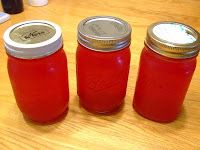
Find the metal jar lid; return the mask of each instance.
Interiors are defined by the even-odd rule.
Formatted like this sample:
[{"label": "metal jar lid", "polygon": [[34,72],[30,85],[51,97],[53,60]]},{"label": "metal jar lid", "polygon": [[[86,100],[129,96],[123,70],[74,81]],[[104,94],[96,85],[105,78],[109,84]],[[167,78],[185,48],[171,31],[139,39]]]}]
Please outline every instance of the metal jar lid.
[{"label": "metal jar lid", "polygon": [[167,22],[158,22],[153,24],[148,27],[147,34],[145,42],[148,47],[155,52],[161,55],[171,58],[179,59],[188,58],[194,57],[198,55],[200,48],[200,36],[198,32],[196,30],[189,26],[181,23],[175,22],[169,22],[165,21]]},{"label": "metal jar lid", "polygon": [[3,37],[6,50],[7,53],[12,56],[17,58],[26,59],[34,59],[44,57],[50,55],[54,53],[62,47],[63,43],[61,31],[61,28],[57,25],[51,22],[42,20],[35,20],[31,21],[28,21],[17,24],[12,26],[6,30]]},{"label": "metal jar lid", "polygon": [[85,47],[95,51],[107,52],[120,50],[130,45],[131,39],[131,26],[125,21],[119,18],[114,17],[110,16],[93,16],[95,17],[90,17],[83,20],[79,23],[78,28],[78,42]]}]

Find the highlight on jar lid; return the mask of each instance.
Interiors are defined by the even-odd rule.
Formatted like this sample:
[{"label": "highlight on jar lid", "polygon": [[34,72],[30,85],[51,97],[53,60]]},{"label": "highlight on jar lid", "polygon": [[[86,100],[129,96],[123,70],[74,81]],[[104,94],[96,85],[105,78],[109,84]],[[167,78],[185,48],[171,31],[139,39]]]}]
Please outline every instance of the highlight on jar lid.
[{"label": "highlight on jar lid", "polygon": [[131,26],[125,21],[119,18],[114,17],[110,16],[93,16],[95,17],[90,17],[83,20],[79,23],[78,28],[78,42],[82,45],[90,49],[97,51],[109,52],[112,51],[120,50],[130,45],[131,39]]},{"label": "highlight on jar lid", "polygon": [[59,50],[63,45],[62,35],[60,27],[54,23],[48,21],[42,20],[34,20],[32,21],[28,21],[17,24],[12,26],[6,30],[3,37],[6,50],[7,54],[8,54],[14,57],[24,59],[34,59],[44,57],[52,54]]},{"label": "highlight on jar lid", "polygon": [[155,52],[161,55],[172,58],[180,59],[185,58],[189,58],[197,56],[199,52],[200,48],[200,36],[198,32],[198,31],[187,25],[181,23],[175,22],[169,22],[165,21],[167,22],[158,22],[153,24],[148,27],[147,34],[145,42],[147,46],[153,50]]}]

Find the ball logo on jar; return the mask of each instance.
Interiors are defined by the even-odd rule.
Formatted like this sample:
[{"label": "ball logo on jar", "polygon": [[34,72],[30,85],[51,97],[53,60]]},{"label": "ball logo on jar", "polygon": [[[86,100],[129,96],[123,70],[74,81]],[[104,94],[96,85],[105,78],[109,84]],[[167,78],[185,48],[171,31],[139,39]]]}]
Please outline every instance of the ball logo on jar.
[{"label": "ball logo on jar", "polygon": [[80,104],[87,110],[91,112],[107,114],[120,108],[123,103],[126,92],[128,78],[130,63],[130,47],[129,47],[131,39],[131,26],[126,22],[122,19],[110,16],[92,16],[94,17],[89,17],[81,21],[78,26],[78,45],[76,55],[77,77],[77,92],[80,100]]},{"label": "ball logo on jar", "polygon": [[122,71],[117,74],[113,73],[112,78],[113,79],[109,80],[107,78],[107,74],[103,74],[102,73],[101,78],[96,78],[100,75],[93,74],[87,75],[88,79],[87,80],[87,84],[86,82],[87,88],[88,88],[94,92],[100,92],[116,86],[125,80],[126,76],[126,72],[124,71]]}]

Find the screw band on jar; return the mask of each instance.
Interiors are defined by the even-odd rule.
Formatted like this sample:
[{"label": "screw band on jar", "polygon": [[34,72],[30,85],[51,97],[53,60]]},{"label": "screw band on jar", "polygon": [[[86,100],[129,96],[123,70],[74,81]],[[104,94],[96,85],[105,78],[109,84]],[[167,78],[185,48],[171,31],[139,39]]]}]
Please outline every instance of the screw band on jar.
[{"label": "screw band on jar", "polygon": [[110,16],[93,16],[95,17],[90,17],[83,20],[79,23],[78,28],[78,42],[82,45],[90,49],[95,51],[108,52],[113,51],[120,50],[130,45],[131,39],[131,26],[125,21],[119,18],[114,17]]},{"label": "screw band on jar", "polygon": [[54,23],[48,21],[40,20],[35,20],[31,21],[28,21],[24,22],[14,25],[7,29],[5,33],[4,34],[4,42],[6,50],[7,53],[12,56],[17,58],[26,59],[32,59],[41,58],[50,55],[54,53],[62,47],[63,43],[61,29],[59,26]]},{"label": "screw band on jar", "polygon": [[147,32],[146,41],[145,39],[145,44],[155,52],[159,54],[170,58],[181,59],[194,57],[198,55],[200,48],[200,36],[198,32],[196,30],[189,26],[181,23],[175,22],[169,22],[165,21],[167,22],[161,22],[155,23],[149,26]]}]

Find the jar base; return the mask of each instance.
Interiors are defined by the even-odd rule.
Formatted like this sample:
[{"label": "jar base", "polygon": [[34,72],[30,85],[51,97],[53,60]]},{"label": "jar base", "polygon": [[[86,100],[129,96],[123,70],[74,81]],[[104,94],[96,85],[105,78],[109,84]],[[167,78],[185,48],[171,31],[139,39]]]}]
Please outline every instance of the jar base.
[{"label": "jar base", "polygon": [[147,115],[146,115],[137,109],[137,106],[136,108],[134,104],[132,105],[134,110],[141,116],[149,120],[160,123],[170,123],[174,121],[178,118],[178,115],[173,118],[167,119],[158,119],[150,117]]},{"label": "jar base", "polygon": [[124,105],[124,101],[112,109],[108,110],[105,110],[101,111],[89,108],[88,106],[83,103],[81,99],[79,101],[79,105],[85,109],[87,111],[94,114],[105,115],[112,115],[117,113],[121,111]]},{"label": "jar base", "polygon": [[23,12],[24,11],[20,12],[22,11],[18,12],[14,12],[4,11],[6,13],[12,15],[16,15]]},{"label": "jar base", "polygon": [[59,115],[54,118],[49,120],[44,120],[46,121],[42,120],[39,120],[33,119],[24,114],[23,115],[24,119],[29,122],[32,122],[36,124],[44,125],[48,125],[56,123],[61,121],[65,118],[68,113],[68,109],[69,111],[68,107],[63,111],[65,112],[63,112]]}]

